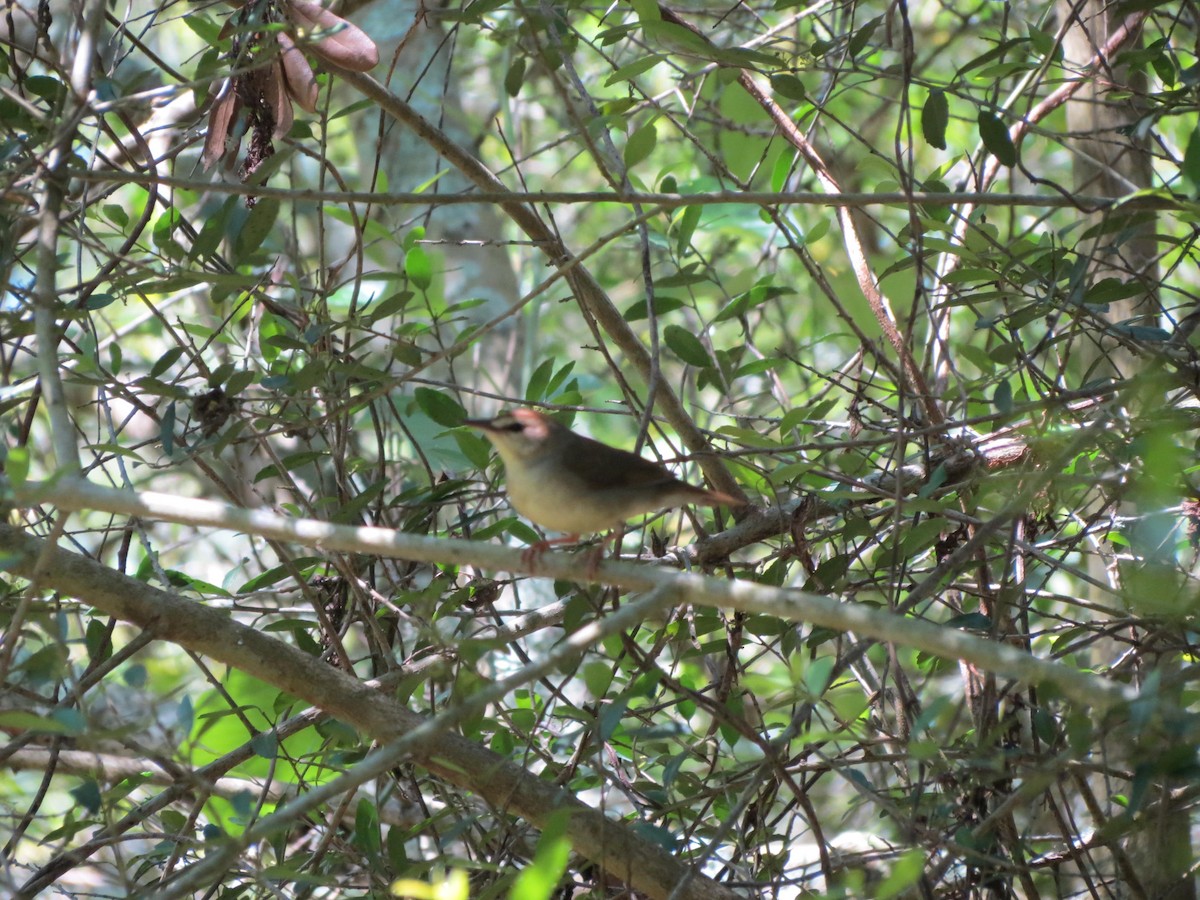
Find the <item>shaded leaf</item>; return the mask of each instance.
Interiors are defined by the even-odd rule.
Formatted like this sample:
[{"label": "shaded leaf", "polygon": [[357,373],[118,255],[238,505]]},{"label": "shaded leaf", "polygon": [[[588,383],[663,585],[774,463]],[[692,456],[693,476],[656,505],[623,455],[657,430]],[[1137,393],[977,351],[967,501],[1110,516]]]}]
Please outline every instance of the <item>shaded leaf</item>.
[{"label": "shaded leaf", "polygon": [[636,129],[627,140],[624,153],[624,161],[627,168],[633,168],[639,163],[648,157],[653,150],[657,142],[657,130],[654,123],[650,122]]},{"label": "shaded leaf", "polygon": [[771,76],[770,80],[772,91],[790,100],[801,101],[808,99],[804,83],[796,76],[785,73]]},{"label": "shaded leaf", "polygon": [[938,149],[945,150],[946,146],[945,134],[948,123],[949,111],[948,103],[945,93],[941,90],[931,90],[922,111],[921,123],[923,135],[927,143]]},{"label": "shaded leaf", "polygon": [[446,393],[429,388],[419,387],[415,390],[415,399],[422,412],[436,423],[444,427],[451,428],[460,426],[467,416],[465,411],[458,401]]},{"label": "shaded leaf", "polygon": [[986,149],[993,154],[1002,165],[1009,166],[1014,166],[1017,161],[1016,149],[1009,134],[1008,130],[1000,119],[993,114],[985,110],[981,110],[978,117],[978,125],[981,139]]},{"label": "shaded leaf", "polygon": [[511,97],[516,97],[523,83],[527,61],[525,57],[521,56],[514,60],[505,74],[504,83],[505,92]]},{"label": "shaded leaf", "polygon": [[698,367],[712,367],[713,362],[707,350],[698,338],[688,330],[676,325],[671,325],[664,330],[663,337],[666,344],[682,361]]},{"label": "shaded leaf", "polygon": [[621,67],[607,77],[604,83],[606,87],[625,81],[632,80],[652,68],[665,58],[659,54],[652,54],[627,65]]},{"label": "shaded leaf", "polygon": [[1010,383],[1006,380],[1002,380],[997,385],[993,394],[993,403],[1001,413],[1008,413],[1012,411],[1013,405],[1013,391]]},{"label": "shaded leaf", "polygon": [[1197,125],[1190,137],[1183,158],[1181,166],[1181,173],[1192,189],[1193,193],[1200,194],[1200,125]]},{"label": "shaded leaf", "polygon": [[865,24],[850,38],[847,49],[848,55],[853,58],[857,56],[867,45],[878,26],[882,17],[876,17]]}]

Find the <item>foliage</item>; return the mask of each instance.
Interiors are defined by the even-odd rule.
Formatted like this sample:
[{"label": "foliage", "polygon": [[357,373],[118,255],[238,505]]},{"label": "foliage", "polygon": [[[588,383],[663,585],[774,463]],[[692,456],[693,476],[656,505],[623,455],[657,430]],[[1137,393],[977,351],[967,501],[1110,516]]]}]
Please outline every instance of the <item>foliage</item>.
[{"label": "foliage", "polygon": [[[1200,178],[1194,14],[1171,5],[1130,4],[1101,68],[1064,51],[1062,7],[1047,3],[810,5],[783,0],[719,4],[462,2],[404,11],[394,41],[278,0],[239,7],[168,2],[149,10],[81,3],[79,15],[12,8],[0,62],[2,453],[10,523],[245,625],[361,680],[383,678],[388,695],[622,823],[639,846],[669,854],[712,881],[751,896],[1030,896],[1082,894],[1138,881],[1137,838],[1167,809],[1189,821],[1196,768],[1192,671],[1196,586],[1196,193]],[[285,684],[108,614],[95,597],[56,589],[56,571],[28,572],[3,545],[3,793],[7,892],[98,883],[107,893],[386,896],[393,881],[409,896],[550,897],[570,884],[591,896],[616,895],[639,874],[599,863],[602,848],[571,838],[569,809],[519,816],[418,757],[290,817],[287,802],[361,770],[377,737]],[[1135,703],[1097,715],[1050,684],[1013,683],[969,661],[767,613],[686,603],[559,658],[564,640],[636,599],[613,587],[531,577],[514,550],[511,579],[456,555],[421,563],[272,537],[243,520],[198,527],[193,498],[336,523],[523,547],[541,535],[505,505],[489,445],[462,419],[521,404],[552,410],[578,431],[667,460],[683,476],[747,494],[753,508],[661,514],[626,529],[624,556],[817,595],[983,637],[1139,692]],[[1103,84],[1122,121],[1097,140],[1145,159],[1148,181],[1076,182],[1084,148],[1066,117],[1076,89]],[[79,475],[100,486],[169,495],[156,521],[96,503],[77,513],[40,502],[43,486]],[[289,83],[278,54],[316,46],[316,96]],[[218,847],[235,848],[236,863],[199,885],[187,880]],[[548,657],[555,664],[477,705],[471,699]],[[364,33],[380,40],[385,97],[359,73],[373,60]],[[399,124],[414,90],[434,94],[432,112]],[[281,809],[284,821],[260,839],[253,828]],[[1191,865],[1186,839],[1168,861]]]}]

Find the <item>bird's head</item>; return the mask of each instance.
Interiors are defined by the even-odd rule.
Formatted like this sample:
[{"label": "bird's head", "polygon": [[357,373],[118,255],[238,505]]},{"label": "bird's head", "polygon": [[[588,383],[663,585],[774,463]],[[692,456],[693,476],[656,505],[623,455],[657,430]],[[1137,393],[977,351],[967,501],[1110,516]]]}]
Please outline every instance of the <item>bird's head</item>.
[{"label": "bird's head", "polygon": [[528,408],[519,408],[500,414],[492,419],[480,419],[466,420],[464,424],[481,431],[490,440],[506,463],[512,460],[531,460],[544,453],[552,445],[554,437],[567,430],[544,414]]}]

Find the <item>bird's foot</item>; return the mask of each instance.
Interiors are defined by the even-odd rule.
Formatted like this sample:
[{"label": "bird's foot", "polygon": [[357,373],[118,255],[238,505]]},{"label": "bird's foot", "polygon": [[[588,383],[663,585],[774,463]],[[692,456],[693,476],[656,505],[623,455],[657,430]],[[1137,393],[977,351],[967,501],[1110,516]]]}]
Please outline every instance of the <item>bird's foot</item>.
[{"label": "bird's foot", "polygon": [[614,558],[620,559],[620,542],[623,535],[623,528],[616,528],[605,537],[594,547],[588,551],[586,562],[585,575],[587,581],[593,583],[597,581],[598,570],[605,557],[607,549],[611,544],[614,548]]},{"label": "bird's foot", "polygon": [[590,549],[586,554],[585,571],[585,578],[588,583],[593,583],[597,580],[598,570],[605,556],[608,542],[606,539]]},{"label": "bird's foot", "polygon": [[523,564],[528,567],[531,574],[536,573],[540,559],[553,544],[573,543],[578,541],[579,535],[574,534],[551,540],[540,540],[524,550],[521,556]]}]

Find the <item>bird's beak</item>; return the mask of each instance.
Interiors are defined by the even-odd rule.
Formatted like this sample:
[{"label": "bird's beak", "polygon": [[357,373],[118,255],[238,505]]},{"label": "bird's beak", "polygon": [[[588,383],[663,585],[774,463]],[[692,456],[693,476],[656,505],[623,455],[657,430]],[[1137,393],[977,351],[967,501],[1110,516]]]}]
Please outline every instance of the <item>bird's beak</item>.
[{"label": "bird's beak", "polygon": [[462,424],[469,427],[485,431],[491,431],[495,430],[492,419],[464,419]]}]

